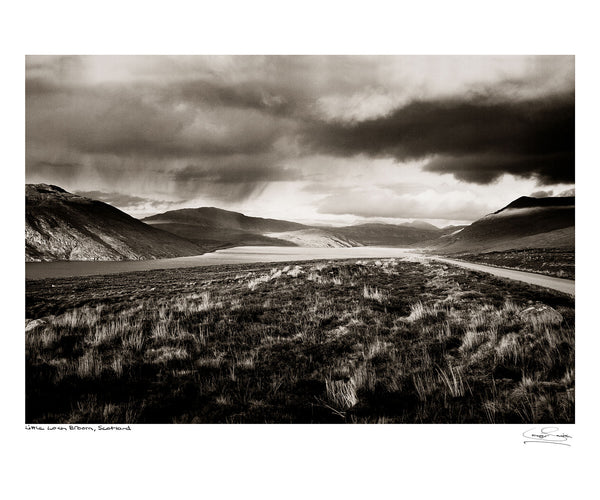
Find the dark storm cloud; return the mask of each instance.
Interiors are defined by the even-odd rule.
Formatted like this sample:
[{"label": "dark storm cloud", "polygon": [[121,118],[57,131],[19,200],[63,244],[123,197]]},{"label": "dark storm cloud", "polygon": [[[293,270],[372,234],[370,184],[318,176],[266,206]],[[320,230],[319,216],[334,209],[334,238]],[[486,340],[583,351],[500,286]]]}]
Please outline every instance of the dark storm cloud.
[{"label": "dark storm cloud", "polygon": [[[377,79],[400,61],[404,75],[393,84],[419,87],[411,64],[414,60],[389,57],[241,57],[228,60],[221,67],[211,67],[208,59],[143,58],[154,78],[144,79],[141,69],[139,78],[125,83],[116,80],[92,83],[85,79],[87,58],[59,57],[40,63],[28,58],[26,86],[28,142],[93,154],[135,155],[140,157],[177,158],[239,154],[265,154],[283,137],[294,140],[302,129],[305,144],[316,151],[343,156],[362,154],[373,157],[391,156],[399,160],[436,157],[430,168],[436,172],[445,156],[444,164],[454,166],[457,157],[481,155],[483,173],[464,174],[473,171],[472,166],[446,169],[464,180],[488,182],[505,172],[497,164],[513,165],[534,155],[547,158],[547,162],[533,172],[521,167],[512,167],[511,174],[554,179],[561,168],[552,154],[573,152],[574,95],[507,100],[507,96],[520,95],[549,81],[556,59],[539,59],[537,70],[520,77],[504,78],[493,83],[472,85],[462,98],[410,97],[405,105],[393,111],[383,111],[370,119],[325,121],[323,106],[358,108],[374,96],[386,96],[393,101],[393,92]],[[494,162],[486,156],[491,152],[504,158]],[[138,58],[127,58],[127,64],[135,65]],[[569,178],[569,172],[557,175]],[[191,71],[186,65],[196,63]]]},{"label": "dark storm cloud", "polygon": [[535,177],[541,185],[548,185],[558,183],[569,183],[574,182],[574,152],[557,152],[546,155],[534,155],[506,156],[501,152],[492,152],[492,153],[473,156],[467,154],[463,156],[438,156],[424,166],[424,170],[439,173],[452,173],[458,180],[479,184],[488,184],[495,181],[504,174],[509,174],[520,177]]},{"label": "dark storm cloud", "polygon": [[[538,183],[572,182],[574,157],[574,57],[565,57],[237,56],[33,56],[26,58],[26,174],[28,181],[52,183],[95,193],[120,206],[148,205],[153,200],[195,200],[199,203],[240,202],[262,193],[266,205],[286,204],[292,192],[300,206],[316,206],[314,199],[322,195],[339,195],[339,203],[357,204],[356,192],[373,191],[372,213],[380,212],[379,189],[415,196],[427,190],[432,178],[446,184],[455,182],[430,173],[451,174],[461,180],[482,185],[492,183],[505,173],[537,179]],[[148,198],[117,198],[124,191]],[[403,161],[417,159],[419,165],[402,165]],[[397,170],[389,158],[399,161]]]},{"label": "dark storm cloud", "polygon": [[[264,116],[259,106],[242,109],[232,106],[223,108],[214,103],[203,109],[196,103],[169,98],[169,103],[164,100],[165,89],[160,88],[115,86],[97,86],[93,87],[61,86],[39,79],[32,79],[27,86],[27,144],[46,144],[52,147],[61,146],[71,151],[95,154],[134,155],[142,157],[181,158],[192,156],[216,156],[238,154],[260,154],[270,150],[275,142],[290,127],[285,119]],[[276,96],[261,96],[265,110],[275,103]]]},{"label": "dark storm cloud", "polygon": [[163,89],[162,95],[163,99],[193,104],[201,104],[213,107],[228,107],[259,110],[263,112],[278,115],[294,111],[296,99],[284,95],[284,89],[273,89],[267,88],[258,81],[253,84],[237,85],[232,85],[204,80],[192,80],[172,84]]},{"label": "dark storm cloud", "polygon": [[243,201],[256,194],[263,191],[267,185],[274,182],[293,181],[300,180],[301,176],[298,171],[282,167],[276,163],[276,159],[270,156],[254,157],[239,156],[235,157],[213,158],[203,163],[190,164],[171,173],[170,179],[176,185],[179,192],[188,193],[202,193],[206,195],[215,195],[228,201]]},{"label": "dark storm cloud", "polygon": [[32,148],[28,148],[26,152],[26,177],[32,176],[40,181],[43,180],[51,180],[51,183],[60,184],[68,183],[71,180],[85,173],[85,169],[81,163],[66,161],[52,161],[40,160],[40,157],[47,157],[48,153],[44,150],[40,151],[32,151]]},{"label": "dark storm cloud", "polygon": [[146,198],[119,193],[109,193],[96,190],[91,191],[75,191],[74,194],[96,200],[102,201],[111,205],[119,207],[125,207],[140,204],[154,201]]},{"label": "dark storm cloud", "polygon": [[61,92],[61,87],[43,78],[37,77],[31,77],[26,79],[25,85],[26,95],[28,97],[40,96],[49,95],[53,93]]},{"label": "dark storm cloud", "polygon": [[43,171],[48,171],[59,172],[63,174],[67,174],[71,175],[82,167],[81,163],[61,162],[41,161],[37,161],[34,166],[34,167],[38,172]]},{"label": "dark storm cloud", "polygon": [[177,182],[205,182],[218,183],[261,182],[290,181],[301,179],[299,172],[274,165],[263,164],[255,160],[245,161],[239,159],[235,162],[228,161],[216,164],[212,162],[204,164],[189,165],[173,174],[173,179]]},{"label": "dark storm cloud", "polygon": [[350,123],[334,122],[313,123],[305,132],[305,142],[316,151],[347,157],[361,154],[373,157],[391,157],[403,161],[432,157],[425,170],[452,174],[461,180],[477,183],[490,183],[506,173],[521,177],[536,177],[541,183],[574,182],[574,119],[575,111],[573,94],[563,94],[534,99],[510,101],[477,97],[472,100],[457,99],[414,101],[382,117]]},{"label": "dark storm cloud", "polygon": [[179,203],[166,200],[159,200],[152,198],[136,196],[117,192],[108,192],[96,190],[86,191],[73,190],[74,194],[95,200],[98,200],[125,211],[134,211],[141,208],[150,211],[159,209],[164,210],[179,204]]}]

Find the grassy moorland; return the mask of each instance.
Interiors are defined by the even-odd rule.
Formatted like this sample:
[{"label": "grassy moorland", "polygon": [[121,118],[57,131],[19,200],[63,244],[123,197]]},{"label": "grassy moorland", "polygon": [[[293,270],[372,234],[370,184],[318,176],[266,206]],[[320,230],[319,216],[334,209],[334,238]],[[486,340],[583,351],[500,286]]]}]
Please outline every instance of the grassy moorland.
[{"label": "grassy moorland", "polygon": [[469,253],[457,255],[452,255],[451,257],[471,262],[537,273],[567,279],[575,280],[575,254],[574,250],[559,249],[523,249],[519,250],[497,251],[481,253]]},{"label": "grassy moorland", "polygon": [[439,423],[574,422],[574,299],[566,295],[438,263],[420,263],[389,259],[226,266],[133,273],[101,277],[29,281],[26,290],[26,422],[100,423],[315,422]]}]

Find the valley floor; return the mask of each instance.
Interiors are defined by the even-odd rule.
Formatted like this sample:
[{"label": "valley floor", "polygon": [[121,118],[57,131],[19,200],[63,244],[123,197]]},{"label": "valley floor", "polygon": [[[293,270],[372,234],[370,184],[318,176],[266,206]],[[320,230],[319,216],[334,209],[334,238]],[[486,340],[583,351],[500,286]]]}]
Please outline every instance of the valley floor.
[{"label": "valley floor", "polygon": [[292,422],[489,423],[574,423],[574,299],[567,295],[437,262],[418,262],[399,258],[233,265],[120,274],[108,276],[40,280],[26,283],[26,419],[28,423],[208,423]]}]

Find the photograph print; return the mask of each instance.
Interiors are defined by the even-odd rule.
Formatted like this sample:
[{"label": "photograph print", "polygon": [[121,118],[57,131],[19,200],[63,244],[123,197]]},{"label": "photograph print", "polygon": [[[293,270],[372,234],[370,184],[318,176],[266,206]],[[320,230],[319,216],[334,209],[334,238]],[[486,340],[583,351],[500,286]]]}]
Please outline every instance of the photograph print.
[{"label": "photograph print", "polygon": [[27,424],[366,423],[413,424],[575,424],[575,56],[323,56],[136,56],[30,55],[25,57],[26,150],[25,223],[25,416]]}]

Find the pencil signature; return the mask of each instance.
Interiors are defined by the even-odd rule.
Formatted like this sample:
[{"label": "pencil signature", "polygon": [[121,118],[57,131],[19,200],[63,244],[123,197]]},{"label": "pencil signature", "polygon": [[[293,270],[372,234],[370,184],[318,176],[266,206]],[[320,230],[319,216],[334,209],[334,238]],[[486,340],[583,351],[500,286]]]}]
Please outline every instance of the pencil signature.
[{"label": "pencil signature", "polygon": [[522,435],[525,439],[524,444],[533,443],[543,443],[567,446],[571,446],[567,441],[573,437],[565,433],[560,432],[558,427],[543,427],[541,428],[534,428],[522,433]]}]

